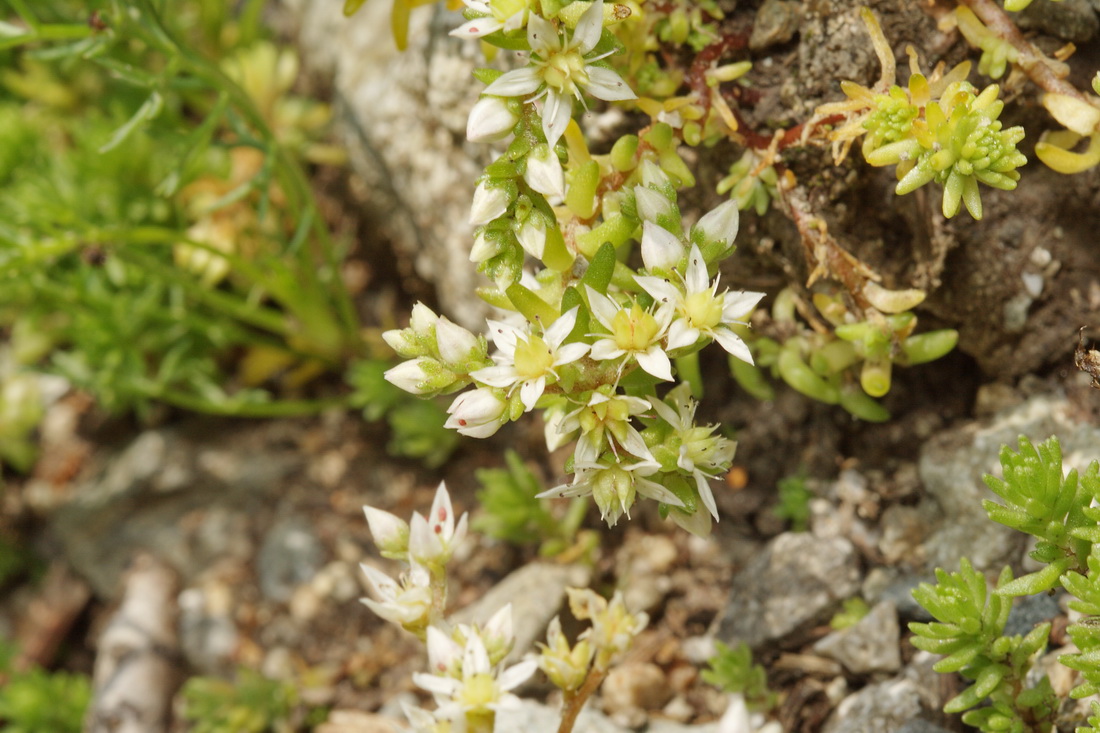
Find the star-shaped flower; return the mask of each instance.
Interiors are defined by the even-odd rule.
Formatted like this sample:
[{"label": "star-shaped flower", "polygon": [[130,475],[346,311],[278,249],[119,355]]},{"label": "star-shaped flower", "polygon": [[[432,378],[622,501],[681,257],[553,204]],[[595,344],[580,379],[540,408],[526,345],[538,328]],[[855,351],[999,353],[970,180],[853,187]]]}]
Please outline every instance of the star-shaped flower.
[{"label": "star-shaped flower", "polygon": [[634,358],[642,369],[653,376],[666,381],[672,381],[671,363],[661,343],[673,314],[671,309],[662,305],[652,312],[643,309],[635,302],[628,308],[619,306],[615,302],[586,285],[591,310],[597,321],[611,333],[595,334],[598,338],[592,345],[590,354],[592,359],[599,361],[617,359],[621,357]]},{"label": "star-shaped flower", "polygon": [[666,347],[669,351],[694,345],[704,336],[714,339],[730,354],[751,364],[753,360],[747,345],[729,326],[736,324],[744,324],[743,320],[763,297],[763,293],[742,291],[717,293],[719,277],[710,282],[705,261],[697,246],[693,245],[688,255],[686,270],[682,278],[682,287],[666,279],[650,276],[636,276],[637,283],[659,302],[673,308],[676,316],[669,327]]},{"label": "star-shaped flower", "polygon": [[736,449],[736,443],[721,436],[712,435],[718,426],[697,426],[694,421],[697,403],[689,397],[689,386],[685,383],[670,391],[666,399],[676,408],[670,407],[667,401],[653,400],[652,405],[657,414],[672,427],[676,434],[676,440],[679,444],[677,452],[677,467],[694,478],[697,491],[703,504],[714,518],[718,519],[717,506],[708,480],[728,470]]},{"label": "star-shaped flower", "polygon": [[543,130],[549,145],[553,147],[564,132],[572,114],[572,97],[583,101],[582,91],[605,101],[633,100],[637,96],[615,71],[594,64],[615,52],[591,55],[601,37],[603,21],[603,0],[597,0],[582,15],[571,35],[565,28],[558,29],[550,22],[532,13],[527,21],[527,34],[532,53],[528,66],[505,73],[486,88],[485,94],[509,97],[525,96],[539,92],[532,100],[545,97],[546,101],[542,112]]},{"label": "star-shaped flower", "polygon": [[660,484],[644,477],[654,474],[661,466],[654,461],[642,461],[633,464],[617,463],[606,465],[599,463],[575,463],[576,472],[572,484],[563,484],[538,494],[537,498],[579,497],[591,494],[601,512],[601,518],[613,527],[624,513],[628,516],[638,494],[672,506],[682,507],[683,503],[675,494]]},{"label": "star-shaped flower", "polygon": [[578,307],[574,307],[551,324],[541,337],[525,329],[496,321],[489,321],[491,335],[499,351],[495,358],[499,364],[472,372],[470,377],[489,386],[510,390],[520,386],[520,398],[526,411],[530,411],[544,392],[547,384],[558,379],[557,367],[577,361],[588,352],[589,346],[583,343],[562,343],[576,325]]}]

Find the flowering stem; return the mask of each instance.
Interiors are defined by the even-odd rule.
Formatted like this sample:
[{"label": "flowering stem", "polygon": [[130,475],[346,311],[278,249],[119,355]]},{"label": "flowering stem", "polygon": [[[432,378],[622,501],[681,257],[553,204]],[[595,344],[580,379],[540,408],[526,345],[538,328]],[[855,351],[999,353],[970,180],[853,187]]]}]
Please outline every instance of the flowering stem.
[{"label": "flowering stem", "polygon": [[580,712],[588,699],[602,683],[607,674],[608,670],[606,665],[601,668],[593,668],[590,672],[582,686],[576,690],[565,692],[563,704],[562,718],[557,733],[571,733]]}]

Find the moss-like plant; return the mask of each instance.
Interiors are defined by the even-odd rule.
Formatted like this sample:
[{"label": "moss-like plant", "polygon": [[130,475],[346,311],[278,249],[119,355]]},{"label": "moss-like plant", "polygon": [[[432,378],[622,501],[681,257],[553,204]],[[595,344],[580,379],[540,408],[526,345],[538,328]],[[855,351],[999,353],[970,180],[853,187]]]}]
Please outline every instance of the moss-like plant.
[{"label": "moss-like plant", "polygon": [[704,681],[729,693],[738,693],[744,696],[746,704],[754,711],[767,711],[774,707],[778,698],[776,693],[768,687],[766,673],[761,665],[753,663],[753,655],[747,644],[741,643],[732,648],[720,642],[715,642],[716,652],[708,662],[708,669],[701,671],[701,677]]}]

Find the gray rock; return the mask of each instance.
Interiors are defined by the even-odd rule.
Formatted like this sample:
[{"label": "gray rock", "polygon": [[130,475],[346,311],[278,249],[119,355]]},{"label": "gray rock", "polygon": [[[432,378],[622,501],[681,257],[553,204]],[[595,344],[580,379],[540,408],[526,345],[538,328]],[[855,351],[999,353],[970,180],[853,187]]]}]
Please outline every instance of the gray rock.
[{"label": "gray rock", "polygon": [[784,0],[766,0],[757,11],[749,43],[750,49],[758,50],[790,41],[798,29],[801,20],[802,10],[801,3]]},{"label": "gray rock", "polygon": [[913,680],[902,678],[896,678],[888,681],[869,685],[845,698],[830,717],[823,729],[825,733],[895,733],[903,725],[918,717],[924,710],[922,690]]},{"label": "gray rock", "polygon": [[896,608],[893,603],[886,601],[876,604],[865,617],[851,627],[831,633],[814,644],[814,651],[839,662],[852,674],[867,674],[875,672],[894,672],[901,668],[899,645],[900,633]]},{"label": "gray rock", "polygon": [[948,730],[936,724],[920,718],[916,718],[907,722],[898,729],[896,733],[951,733]]},{"label": "gray rock", "polygon": [[[462,16],[433,5],[411,10],[408,49],[401,53],[395,48],[390,29],[390,3],[366,3],[352,19],[341,16],[342,3],[289,0],[295,16],[293,23],[306,65],[334,78],[338,137],[349,153],[351,164],[366,186],[364,212],[372,221],[380,239],[389,241],[423,279],[435,284],[443,313],[468,328],[483,328],[487,308],[474,293],[474,288],[487,283],[468,259],[473,229],[467,224],[475,179],[489,160],[488,146],[467,144],[465,137],[467,114],[484,87],[471,76],[475,67],[486,65],[476,42],[450,37],[447,32],[463,22]],[[504,51],[499,58],[506,61],[513,55]]]},{"label": "gray rock", "polygon": [[935,577],[931,575],[922,575],[904,574],[891,578],[884,578],[882,583],[872,586],[871,581],[871,573],[863,586],[864,597],[871,603],[889,602],[894,605],[900,619],[904,622],[930,622],[934,618],[912,597],[912,591],[923,582],[935,583]]},{"label": "gray rock", "polygon": [[1081,422],[1084,413],[1070,405],[1063,393],[1034,395],[1020,404],[997,413],[988,421],[942,432],[922,446],[919,464],[920,477],[931,499],[937,502],[943,519],[926,540],[923,549],[928,568],[941,567],[955,572],[961,557],[967,556],[976,568],[996,573],[1005,564],[1019,560],[1027,536],[989,520],[981,504],[982,499],[999,500],[982,482],[985,473],[1000,475],[999,451],[1005,443],[1016,449],[1018,436],[1026,435],[1035,443],[1057,434],[1062,446],[1065,467],[1083,470],[1090,461],[1100,457],[1100,428]]},{"label": "gray rock", "polygon": [[280,480],[302,465],[303,457],[278,445],[278,438],[288,426],[280,421],[261,424],[228,424],[209,420],[197,420],[177,428],[144,431],[120,451],[97,453],[84,478],[75,485],[70,499],[48,518],[51,534],[57,538],[69,563],[88,580],[99,597],[111,597],[129,560],[144,549],[173,566],[186,585],[215,560],[248,558],[252,550],[248,531],[249,515],[281,487]]},{"label": "gray rock", "polygon": [[859,564],[855,548],[848,540],[838,537],[823,539],[804,533],[785,533],[772,540],[762,553],[733,578],[730,600],[719,622],[717,637],[728,644],[743,642],[755,648],[767,642],[779,640],[803,630],[808,626],[827,620],[842,600],[855,594],[859,587]]},{"label": "gray rock", "polygon": [[547,626],[551,619],[560,612],[566,598],[566,587],[587,587],[591,577],[591,570],[585,566],[534,562],[521,567],[496,584],[481,599],[449,616],[453,623],[484,624],[501,608],[508,603],[512,603],[515,645],[508,659],[515,661],[532,649],[536,640],[542,639]]},{"label": "gray rock", "polygon": [[1100,22],[1089,0],[1062,0],[1056,3],[1049,0],[1035,0],[1015,18],[1018,26],[1022,29],[1041,31],[1075,43],[1083,43],[1092,39],[1100,28]]},{"label": "gray rock", "polygon": [[324,559],[324,549],[308,522],[298,517],[291,517],[278,522],[268,531],[256,561],[260,587],[266,598],[279,602],[284,602],[290,599],[296,587],[310,580],[318,571]]},{"label": "gray rock", "polygon": [[1042,594],[1017,598],[1010,612],[1004,631],[1004,636],[1025,635],[1033,630],[1035,626],[1061,616],[1060,597],[1066,594],[1062,592],[1054,595]]}]

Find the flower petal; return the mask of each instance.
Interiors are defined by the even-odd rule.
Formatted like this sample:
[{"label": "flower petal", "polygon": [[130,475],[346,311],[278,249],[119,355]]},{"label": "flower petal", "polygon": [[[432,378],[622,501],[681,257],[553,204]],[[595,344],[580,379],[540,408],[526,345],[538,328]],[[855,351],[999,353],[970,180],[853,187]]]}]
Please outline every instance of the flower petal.
[{"label": "flower petal", "polygon": [[507,72],[498,78],[485,89],[483,94],[508,97],[517,96],[523,96],[534,92],[541,86],[542,80],[534,67],[530,66]]},{"label": "flower petal", "polygon": [[636,353],[635,356],[639,365],[645,371],[653,376],[666,381],[670,381],[673,379],[671,371],[671,363],[668,356],[658,345],[654,345],[644,352]]},{"label": "flower petal", "polygon": [[503,22],[498,21],[491,17],[484,17],[471,20],[452,30],[449,35],[457,37],[475,38],[479,38],[494,32],[500,29],[504,26]]},{"label": "flower petal", "polygon": [[588,297],[590,310],[603,327],[613,330],[613,322],[616,314],[622,309],[611,300],[611,299],[595,290],[591,286],[585,285],[586,291]]},{"label": "flower petal", "polygon": [[532,13],[528,19],[527,30],[528,42],[533,52],[541,56],[545,57],[548,51],[559,49],[562,44],[557,30],[554,25],[547,20],[536,14]]},{"label": "flower petal", "polygon": [[723,294],[723,321],[727,323],[744,319],[748,317],[765,294],[759,292],[743,291],[729,292]]},{"label": "flower petal", "polygon": [[549,146],[554,147],[564,132],[572,116],[572,101],[573,100],[551,89],[547,94],[543,112],[543,130]]},{"label": "flower petal", "polygon": [[693,474],[696,482],[696,487],[702,502],[715,520],[718,520],[718,514],[715,500],[707,477],[700,471],[696,470]]},{"label": "flower petal", "polygon": [[673,506],[682,507],[684,502],[671,491],[662,485],[649,479],[638,477],[635,480],[635,486],[638,493],[648,498]]},{"label": "flower petal", "polygon": [[699,330],[691,326],[686,319],[681,318],[672,322],[668,332],[666,348],[670,351],[695,344],[699,339],[701,334]]},{"label": "flower petal", "polygon": [[532,410],[539,399],[545,391],[546,380],[545,376],[541,376],[536,379],[525,381],[520,390],[520,399],[524,406],[526,412]]},{"label": "flower petal", "polygon": [[586,91],[594,97],[607,101],[620,101],[636,99],[637,95],[622,78],[619,74],[612,70],[588,64],[585,68],[589,78]]},{"label": "flower petal", "polygon": [[684,277],[686,290],[688,294],[703,292],[709,288],[710,282],[706,262],[697,246],[693,244],[689,252],[686,271]]},{"label": "flower petal", "polygon": [[548,346],[555,350],[560,346],[562,342],[572,331],[576,324],[579,310],[579,306],[575,306],[563,314],[548,327],[544,334],[544,339]]},{"label": "flower petal", "polygon": [[715,339],[728,353],[749,364],[754,364],[753,358],[751,352],[743,340],[732,331],[725,328],[716,328],[712,334]]},{"label": "flower petal", "polygon": [[[679,239],[670,232],[647,219],[643,225],[643,234],[641,242],[641,247],[643,262],[648,270],[652,271],[658,268],[668,270],[673,269],[683,256],[684,248]],[[659,193],[638,186],[636,192],[640,204],[642,192],[648,192],[653,195],[668,203],[667,199]]]},{"label": "flower petal", "polygon": [[470,373],[471,377],[478,382],[497,388],[507,388],[512,386],[517,383],[520,379],[514,366],[501,365],[480,369]]},{"label": "flower petal", "polygon": [[598,0],[591,4],[587,10],[581,15],[574,30],[572,39],[582,55],[587,54],[596,46],[600,39],[602,33],[603,19],[603,0]]}]

